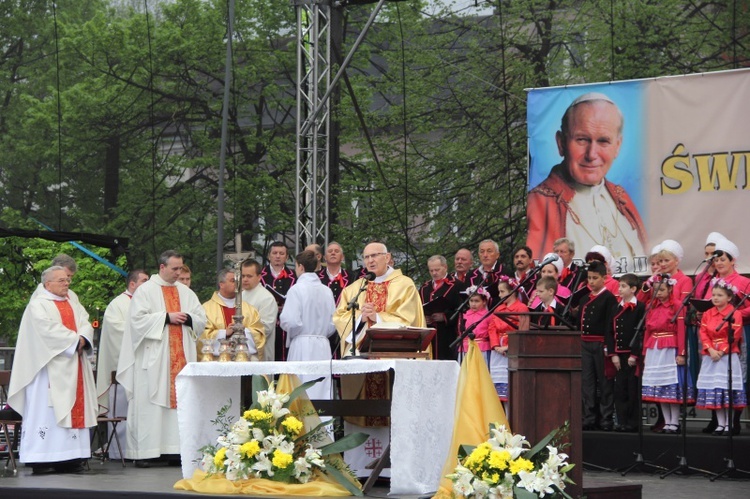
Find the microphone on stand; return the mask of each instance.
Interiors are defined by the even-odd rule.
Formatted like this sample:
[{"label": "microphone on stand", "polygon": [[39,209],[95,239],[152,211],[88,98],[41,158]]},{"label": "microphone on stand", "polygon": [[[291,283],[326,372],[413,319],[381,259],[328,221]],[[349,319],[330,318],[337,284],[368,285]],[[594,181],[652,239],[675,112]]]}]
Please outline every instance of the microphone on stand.
[{"label": "microphone on stand", "polygon": [[538,264],[537,267],[541,269],[544,266],[557,261],[560,259],[559,255],[555,254],[553,254]]},{"label": "microphone on stand", "polygon": [[702,261],[702,263],[707,263],[710,265],[717,256],[716,253],[713,253],[712,255]]},{"label": "microphone on stand", "polygon": [[348,304],[346,310],[351,310],[354,308],[358,308],[358,299],[360,295],[364,290],[369,282],[374,280],[376,276],[374,272],[367,272],[363,277],[364,280],[361,287],[359,291],[352,299]]}]

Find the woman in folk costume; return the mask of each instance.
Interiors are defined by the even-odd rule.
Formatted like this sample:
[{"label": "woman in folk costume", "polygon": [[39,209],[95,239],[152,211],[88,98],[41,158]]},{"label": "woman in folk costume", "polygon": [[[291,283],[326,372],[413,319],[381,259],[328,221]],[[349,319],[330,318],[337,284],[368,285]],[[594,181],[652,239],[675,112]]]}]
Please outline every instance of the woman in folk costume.
[{"label": "woman in folk costume", "polygon": [[[676,322],[671,322],[681,305],[673,297],[673,288],[676,283],[675,279],[658,276],[653,280],[653,295],[652,302],[646,316],[646,325],[644,339],[644,369],[642,383],[642,397],[643,401],[660,403],[664,415],[665,423],[661,433],[678,433],[680,429],[679,420],[681,404],[683,400],[683,392],[684,372],[686,361],[685,330],[683,314],[677,317]],[[693,401],[691,381],[688,376],[688,402]]]},{"label": "woman in folk costume", "polygon": [[673,240],[666,240],[659,244],[659,251],[657,255],[660,271],[663,274],[669,274],[671,278],[676,281],[672,291],[674,299],[681,303],[687,295],[691,292],[693,284],[692,279],[684,274],[678,267],[684,255],[684,251],[681,245],[677,242]]},{"label": "woman in folk costume", "polygon": [[[463,314],[459,332],[462,333],[475,324],[473,331],[474,339],[489,368],[490,365],[490,355],[491,349],[489,333],[489,324],[493,321],[500,321],[500,319],[491,314],[485,317],[488,311],[488,304],[490,300],[490,295],[486,288],[474,286],[470,286],[463,292],[469,295],[469,309]],[[459,361],[463,361],[463,355],[468,352],[469,342],[470,341],[468,335],[463,341],[462,347],[459,352]]]},{"label": "woman in folk costume", "polygon": [[605,279],[605,288],[609,290],[615,297],[619,296],[619,284],[617,280],[612,277],[614,263],[615,263],[614,259],[610,251],[606,247],[599,245],[594,245],[586,255],[585,258],[586,263],[590,263],[591,260],[597,260],[605,264],[607,271],[607,275]]},{"label": "woman in folk costume", "polygon": [[[713,433],[717,435],[729,434],[728,418],[729,397],[732,396],[733,409],[741,409],[747,405],[746,394],[742,380],[742,374],[739,357],[740,350],[739,346],[742,341],[742,319],[739,311],[734,311],[731,303],[737,289],[719,278],[712,287],[712,302],[715,306],[704,313],[701,320],[700,335],[703,357],[697,384],[698,392],[696,407],[716,411],[717,425]],[[729,393],[728,362],[732,365],[732,393]],[[730,345],[729,337],[730,327],[733,337]]]},{"label": "woman in folk costume", "polygon": [[[492,349],[490,356],[490,373],[497,392],[507,414],[508,408],[507,403],[509,399],[508,392],[508,361],[507,357],[508,343],[508,335],[519,330],[527,330],[529,326],[529,316],[504,316],[505,320],[495,315],[496,320],[493,319],[489,326],[490,345]],[[497,285],[500,300],[506,300],[494,310],[495,314],[515,312],[522,313],[528,312],[529,308],[518,299],[514,291],[518,285],[516,280],[502,275]]]},{"label": "woman in folk costume", "polygon": [[[555,293],[555,300],[562,305],[565,305],[572,294],[571,290],[559,283],[559,276],[562,271],[564,265],[562,259],[558,259],[540,268],[540,277],[544,277],[549,276],[554,278],[558,283],[557,289]],[[540,298],[538,297],[535,289],[531,294],[529,301],[529,308],[532,309],[538,307],[541,302]],[[554,255],[554,253],[549,253],[544,256],[543,261]]]},{"label": "woman in folk costume", "polygon": [[[684,256],[684,251],[681,245],[676,241],[668,239],[663,241],[659,244],[659,251],[657,255],[660,272],[669,276],[676,282],[672,291],[673,298],[681,307],[686,297],[691,293],[693,287],[693,281],[679,269],[679,265]],[[687,333],[687,345],[688,351],[697,349],[697,329],[691,326],[689,320],[685,321]],[[693,382],[697,379],[697,372],[698,368],[697,357],[693,355],[693,361],[692,366],[689,360],[690,356],[688,354],[688,361],[689,369],[695,372],[690,374]],[[681,315],[689,318],[689,309],[686,305],[681,311]]]},{"label": "woman in folk costume", "polygon": [[716,247],[717,242],[726,240],[726,237],[717,232],[712,232],[707,237],[704,247],[704,256],[705,260],[708,264],[702,271],[695,276],[696,289],[695,296],[699,299],[711,294],[712,286],[712,280],[715,276],[716,270],[713,257]]}]

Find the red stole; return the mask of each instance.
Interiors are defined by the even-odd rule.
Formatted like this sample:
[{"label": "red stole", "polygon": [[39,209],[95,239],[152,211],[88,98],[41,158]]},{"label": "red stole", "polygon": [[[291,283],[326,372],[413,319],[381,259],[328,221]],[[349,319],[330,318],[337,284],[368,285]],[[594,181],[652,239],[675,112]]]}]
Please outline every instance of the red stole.
[{"label": "red stole", "polygon": [[[176,409],[177,405],[176,398],[175,380],[177,375],[187,363],[183,343],[182,325],[177,324],[169,324],[169,337],[170,365],[169,374],[170,396],[170,408]],[[180,312],[180,300],[178,290],[176,286],[162,286],[162,290],[167,313]]]},{"label": "red stole", "polygon": [[[385,311],[387,302],[389,281],[383,281],[385,282],[378,283],[370,282],[367,287],[366,293],[365,302],[372,303],[378,313]],[[368,320],[368,327],[372,326],[372,322]]]},{"label": "red stole", "polygon": [[233,318],[235,314],[236,307],[231,307],[222,306],[222,309],[225,329],[229,327],[234,322]]},{"label": "red stole", "polygon": [[[363,390],[365,399],[369,400],[378,399],[386,399],[390,398],[389,389],[389,378],[386,372],[368,373],[365,377]],[[365,295],[365,302],[374,304],[376,312],[380,313],[386,310],[389,280],[379,283],[371,282],[368,284]],[[389,426],[389,418],[382,416],[365,416],[365,426]],[[368,327],[372,326],[373,322],[368,320]]]},{"label": "red stole", "polygon": [[[72,428],[85,428],[84,403],[84,391],[82,365],[83,359],[81,355],[78,355],[77,383],[76,388],[76,396],[74,404],[71,411]],[[77,332],[76,322],[73,310],[68,300],[63,301],[53,300],[60,314],[63,326],[70,330]]]}]

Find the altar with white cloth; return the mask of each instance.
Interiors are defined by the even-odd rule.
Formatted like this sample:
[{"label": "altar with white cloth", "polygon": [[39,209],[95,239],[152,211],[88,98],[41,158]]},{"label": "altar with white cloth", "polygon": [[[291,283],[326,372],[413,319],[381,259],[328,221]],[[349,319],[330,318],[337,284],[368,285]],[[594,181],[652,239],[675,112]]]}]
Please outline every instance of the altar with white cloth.
[{"label": "altar with white cloth", "polygon": [[179,431],[183,478],[191,478],[201,456],[198,450],[205,445],[214,442],[218,435],[217,429],[210,421],[216,417],[217,411],[231,399],[233,403],[229,413],[236,420],[240,415],[241,376],[291,374],[299,375],[361,374],[394,370],[391,406],[391,494],[424,494],[436,491],[441,475],[441,467],[448,455],[453,430],[456,390],[460,365],[453,361],[427,361],[404,359],[347,360],[294,362],[221,362],[189,363],[179,374],[176,380]]}]

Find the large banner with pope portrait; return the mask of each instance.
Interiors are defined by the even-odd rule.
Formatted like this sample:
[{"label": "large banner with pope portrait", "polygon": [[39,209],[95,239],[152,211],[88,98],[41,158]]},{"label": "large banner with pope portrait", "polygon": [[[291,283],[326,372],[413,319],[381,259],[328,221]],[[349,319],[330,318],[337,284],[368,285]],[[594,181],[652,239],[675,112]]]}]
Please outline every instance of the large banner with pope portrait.
[{"label": "large banner with pope portrait", "polygon": [[742,273],[750,272],[750,166],[750,69],[609,83],[533,89],[528,92],[528,148],[529,152],[528,243],[537,259],[550,251],[556,238],[567,237],[575,243],[576,258],[582,258],[593,245],[603,245],[611,251],[615,261],[613,273],[634,272],[645,275],[650,272],[648,257],[653,247],[665,239],[674,239],[682,245],[685,254],[680,266],[686,274],[693,274],[704,258],[704,248],[709,232],[719,232],[739,247],[737,270]]}]

